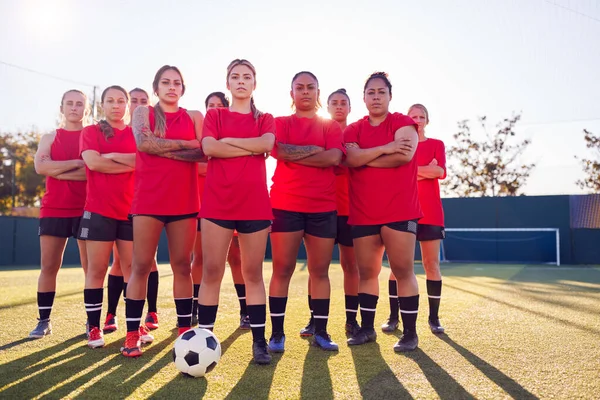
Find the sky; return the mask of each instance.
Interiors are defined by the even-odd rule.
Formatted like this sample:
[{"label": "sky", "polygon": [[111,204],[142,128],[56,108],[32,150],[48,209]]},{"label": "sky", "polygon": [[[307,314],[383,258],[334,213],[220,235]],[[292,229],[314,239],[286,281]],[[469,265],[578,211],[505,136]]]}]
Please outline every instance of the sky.
[{"label": "sky", "polygon": [[487,115],[490,131],[499,120],[521,112],[517,139],[530,139],[532,143],[523,156],[524,162],[536,162],[536,167],[523,191],[528,195],[574,194],[583,192],[574,183],[584,175],[575,156],[592,156],[583,141],[583,128],[600,134],[600,2],[596,0],[423,0],[339,1],[235,0],[208,1],[100,0],[0,0],[0,132],[36,127],[43,131],[55,129],[62,92],[75,87],[91,95],[94,85],[98,96],[104,87],[115,84],[128,88],[139,86],[150,91],[155,71],[166,63],[181,68],[188,88],[179,105],[204,112],[204,99],[211,91],[225,91],[226,65],[235,58],[247,58],[257,67],[256,103],[259,109],[277,116],[291,114],[290,85],[294,73],[309,69],[319,78],[322,99],[340,87],[346,88],[353,104],[348,123],[367,115],[362,98],[363,81],[374,71],[388,71],[394,89],[390,110],[405,113],[413,102],[427,105],[431,120],[426,133],[452,146],[458,121],[469,119],[477,135],[476,117]]}]

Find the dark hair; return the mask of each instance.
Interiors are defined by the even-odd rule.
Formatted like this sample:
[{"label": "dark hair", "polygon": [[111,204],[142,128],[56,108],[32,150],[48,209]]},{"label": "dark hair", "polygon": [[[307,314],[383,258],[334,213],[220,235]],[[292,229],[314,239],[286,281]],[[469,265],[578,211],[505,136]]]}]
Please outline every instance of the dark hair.
[{"label": "dark hair", "polygon": [[149,98],[150,97],[146,91],[145,90],[138,87],[135,88],[129,91],[130,96],[133,92],[140,92],[144,94],[145,96]]},{"label": "dark hair", "polygon": [[[297,73],[296,73],[293,78],[291,82],[291,87],[293,91],[293,85],[295,81],[296,81],[298,77],[305,74],[310,76],[311,77],[315,80],[317,84],[317,89],[319,86],[319,82],[317,78],[312,72],[308,71],[301,71]],[[319,97],[317,97],[317,104],[316,102],[317,107],[316,108],[318,109],[322,107],[322,105]],[[295,103],[292,99],[292,107],[295,107]]]},{"label": "dark hair", "polygon": [[340,88],[333,92],[328,96],[327,102],[328,104],[330,100],[333,95],[337,94],[341,94],[347,97],[349,106],[350,104],[350,99],[346,91],[346,89],[342,88]]},{"label": "dark hair", "polygon": [[224,107],[229,107],[229,100],[226,95],[222,92],[212,92],[206,97],[205,102],[205,108],[209,107],[208,106],[209,101],[211,97],[218,97],[221,101]]},{"label": "dark hair", "polygon": [[366,91],[367,86],[369,82],[375,79],[380,79],[384,81],[389,90],[390,96],[392,95],[392,85],[388,78],[388,74],[384,72],[373,72],[366,81],[364,85],[363,93],[367,92]]},{"label": "dark hair", "polygon": [[418,108],[422,110],[425,114],[426,115],[427,123],[429,123],[429,113],[427,109],[424,105],[417,103],[412,105],[411,105],[409,109],[408,110],[408,114],[414,108]]},{"label": "dark hair", "polygon": [[[166,117],[162,108],[159,101],[154,107],[155,115],[155,126],[154,133],[160,137],[164,137],[166,129]],[[164,72],[168,70],[173,70],[180,76],[182,84],[182,96],[185,92],[185,85],[183,76],[180,71],[177,67],[168,65],[164,65],[159,69],[155,75],[152,86],[154,93],[158,95],[158,86],[161,78]]]},{"label": "dark hair", "polygon": [[[234,67],[241,65],[248,67],[251,71],[256,81],[256,70],[254,66],[248,60],[242,59],[235,59],[228,65],[227,70],[227,74],[226,79],[227,81]],[[253,116],[256,120],[257,119],[264,114],[256,108],[253,95],[250,100],[250,105]]]},{"label": "dark hair", "polygon": [[[101,119],[98,123],[100,129],[106,140],[114,136],[114,131],[112,127],[105,119]],[[129,95],[126,90],[122,87],[117,85],[107,87],[102,93],[101,96],[101,102],[103,105],[107,92],[112,89],[120,91],[125,95],[128,102],[129,100]]]}]

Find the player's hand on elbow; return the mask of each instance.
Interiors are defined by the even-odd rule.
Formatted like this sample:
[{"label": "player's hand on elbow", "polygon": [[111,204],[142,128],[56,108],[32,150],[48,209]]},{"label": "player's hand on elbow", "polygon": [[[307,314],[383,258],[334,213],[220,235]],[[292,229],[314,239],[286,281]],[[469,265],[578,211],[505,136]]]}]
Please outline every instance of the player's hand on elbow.
[{"label": "player's hand on elbow", "polygon": [[437,166],[438,165],[438,161],[434,158],[430,163],[429,165],[433,166]]}]

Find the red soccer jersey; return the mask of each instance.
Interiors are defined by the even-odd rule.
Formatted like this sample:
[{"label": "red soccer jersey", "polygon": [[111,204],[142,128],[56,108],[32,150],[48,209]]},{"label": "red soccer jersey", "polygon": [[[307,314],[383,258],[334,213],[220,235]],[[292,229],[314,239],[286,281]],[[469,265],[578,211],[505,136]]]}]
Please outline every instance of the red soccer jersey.
[{"label": "red soccer jersey", "polygon": [[[127,220],[133,198],[134,182],[134,172],[114,174],[92,171],[86,166],[87,188],[87,193],[85,205],[85,210],[118,220]],[[98,125],[87,126],[82,132],[80,148],[81,153],[87,150],[94,150],[101,154],[116,153],[136,153],[136,144],[131,127],[126,127],[122,130],[113,129],[115,135],[107,140],[102,133]]]},{"label": "red soccer jersey", "polygon": [[[272,179],[273,183],[270,194],[273,208],[296,212],[315,213],[336,211],[336,180],[333,166],[324,168],[307,166],[292,162],[278,160],[276,168]],[[341,128],[337,122],[318,117],[310,118],[300,118],[294,115],[286,117],[275,118],[277,141],[279,143],[303,146],[314,145],[322,147],[326,150],[337,149],[345,153]],[[273,151],[273,156],[277,159],[277,144]]]},{"label": "red soccer jersey", "polygon": [[434,158],[436,159],[439,167],[443,168],[444,174],[441,178],[431,179],[423,179],[418,181],[419,199],[424,216],[418,223],[440,226],[444,226],[444,214],[441,200],[439,183],[438,180],[446,178],[446,161],[444,143],[440,140],[428,138],[424,141],[419,142],[416,153],[418,167],[429,165]]},{"label": "red soccer jersey", "polygon": [[[136,174],[134,199],[132,205],[132,214],[153,215],[184,215],[199,212],[199,200],[197,163],[175,160],[155,155],[137,151],[136,160]],[[181,108],[173,113],[165,112],[166,120],[166,126],[165,139],[176,140],[191,140],[196,139],[194,122],[185,109]],[[154,108],[149,106],[150,130],[155,130]]]},{"label": "red soccer jersey", "polygon": [[[408,164],[393,168],[380,168],[365,166],[357,168],[350,168],[350,212],[348,224],[353,225],[376,225],[422,218],[422,214],[418,199],[417,176],[417,160],[414,156]],[[359,147],[365,149],[383,145],[394,141],[395,132],[402,127],[412,125],[417,126],[412,119],[400,113],[389,113],[384,121],[379,126],[371,126],[368,116],[348,126],[344,132],[344,139],[346,143],[357,143]]]},{"label": "red soccer jersey", "polygon": [[[227,158],[219,158],[213,157],[209,158],[205,185],[202,200],[201,217],[228,220],[269,220],[273,219],[266,179],[266,168],[265,159],[263,155]],[[235,138],[257,138],[266,133],[274,133],[275,129],[273,117],[269,114],[263,114],[256,120],[252,114],[244,114],[232,112],[225,108],[209,110],[204,121],[203,137],[211,137],[218,140],[226,137]]]},{"label": "red soccer jersey", "polygon": [[347,167],[343,166],[335,167],[336,179],[336,191],[337,213],[338,216],[349,216],[349,172]]},{"label": "red soccer jersey", "polygon": [[[86,192],[86,181],[61,180],[48,176],[46,179],[46,191],[41,201],[40,218],[52,217],[59,218],[80,217],[83,213],[83,208],[85,204]],[[81,159],[79,151],[79,146],[81,131],[69,131],[62,129],[57,129],[50,151],[50,156],[53,161],[64,161],[76,159]]]}]

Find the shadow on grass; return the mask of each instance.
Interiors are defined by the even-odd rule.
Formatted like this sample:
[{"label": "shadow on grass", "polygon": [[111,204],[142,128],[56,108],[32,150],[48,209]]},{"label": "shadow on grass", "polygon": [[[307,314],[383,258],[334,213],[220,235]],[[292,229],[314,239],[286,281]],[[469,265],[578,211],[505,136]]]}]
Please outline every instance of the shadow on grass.
[{"label": "shadow on grass", "polygon": [[250,332],[248,330],[244,330],[236,329],[224,340],[220,342],[221,346],[221,355],[223,356],[228,349],[239,337],[248,332]]},{"label": "shadow on grass", "polygon": [[333,388],[328,363],[329,358],[338,354],[338,352],[325,351],[312,345],[310,341],[307,344],[309,348],[304,361],[300,395],[301,399],[333,399]]},{"label": "shadow on grass", "polygon": [[418,347],[415,351],[404,353],[405,357],[412,359],[421,369],[424,375],[436,392],[440,399],[474,399],[475,397],[471,394],[450,375],[431,358]]},{"label": "shadow on grass", "polygon": [[539,399],[537,397],[524,388],[519,383],[502,372],[498,369],[460,345],[446,335],[435,336],[449,345],[474,366],[478,369],[493,382],[499,386],[513,398],[518,399]]},{"label": "shadow on grass", "polygon": [[387,363],[382,357],[379,345],[377,342],[358,346],[350,346],[355,368],[361,395],[363,399],[413,399],[410,394],[398,379]]},{"label": "shadow on grass", "polygon": [[18,346],[18,345],[32,341],[32,339],[27,338],[23,338],[13,342],[0,346],[0,351],[7,350],[14,347]]},{"label": "shadow on grass", "polygon": [[241,399],[265,399],[269,398],[269,394],[276,368],[283,354],[272,354],[272,360],[270,365],[257,365],[250,361],[244,373],[236,384],[225,398],[226,400]]}]

